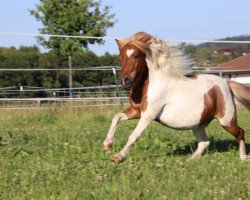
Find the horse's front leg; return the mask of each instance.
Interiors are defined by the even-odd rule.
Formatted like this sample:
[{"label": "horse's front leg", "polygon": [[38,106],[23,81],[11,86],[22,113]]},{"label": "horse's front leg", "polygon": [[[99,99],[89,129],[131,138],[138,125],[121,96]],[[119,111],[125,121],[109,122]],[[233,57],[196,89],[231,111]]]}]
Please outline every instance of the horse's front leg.
[{"label": "horse's front leg", "polygon": [[121,121],[129,120],[130,119],[139,118],[140,116],[140,111],[136,109],[135,109],[131,106],[125,110],[121,113],[116,114],[113,118],[111,125],[106,138],[103,143],[103,146],[104,150],[107,150],[111,148],[112,146],[115,134],[115,131],[118,125]]},{"label": "horse's front leg", "polygon": [[125,157],[128,153],[129,150],[131,146],[141,134],[144,130],[153,120],[153,118],[147,115],[142,115],[136,127],[132,133],[129,137],[128,141],[124,147],[120,152],[116,154],[111,158],[114,162],[118,163],[122,162]]},{"label": "horse's front leg", "polygon": [[126,114],[124,113],[119,113],[117,114],[113,117],[113,119],[111,125],[106,138],[103,143],[103,146],[104,150],[107,150],[111,148],[112,146],[115,133],[115,131],[119,122],[126,120],[128,120],[128,118]]}]

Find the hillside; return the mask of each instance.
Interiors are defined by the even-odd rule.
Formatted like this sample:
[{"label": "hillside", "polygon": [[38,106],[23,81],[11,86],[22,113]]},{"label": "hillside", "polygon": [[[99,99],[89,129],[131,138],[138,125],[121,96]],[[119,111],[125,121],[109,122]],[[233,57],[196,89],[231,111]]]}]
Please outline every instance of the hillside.
[{"label": "hillside", "polygon": [[[225,43],[203,43],[196,46],[199,48],[210,48],[215,49],[232,48],[240,48],[238,47],[243,48],[250,49],[250,44],[241,44]],[[220,42],[220,40],[223,41],[223,40],[228,41],[250,41],[250,35],[240,35],[242,36],[237,36],[229,37],[222,39],[218,39]]]}]

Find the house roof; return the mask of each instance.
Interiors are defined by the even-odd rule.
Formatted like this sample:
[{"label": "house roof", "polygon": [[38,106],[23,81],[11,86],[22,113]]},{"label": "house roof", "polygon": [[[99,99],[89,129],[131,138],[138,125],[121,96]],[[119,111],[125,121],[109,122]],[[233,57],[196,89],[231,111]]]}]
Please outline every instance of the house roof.
[{"label": "house roof", "polygon": [[211,70],[250,70],[250,54],[247,54],[242,56],[225,63],[222,64],[216,67],[208,68]]}]

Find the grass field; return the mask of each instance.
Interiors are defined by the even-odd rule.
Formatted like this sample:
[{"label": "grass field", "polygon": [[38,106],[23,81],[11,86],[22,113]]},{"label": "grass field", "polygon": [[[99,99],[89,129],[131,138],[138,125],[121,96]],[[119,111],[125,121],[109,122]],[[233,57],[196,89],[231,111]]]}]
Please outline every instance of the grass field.
[{"label": "grass field", "polygon": [[[239,161],[238,146],[233,137],[222,129],[216,121],[212,122],[207,130],[211,143],[209,150],[200,160],[186,161],[196,147],[195,139],[190,131],[176,131],[162,126],[153,122],[131,149],[127,158],[122,164],[112,163],[109,158],[123,147],[129,135],[135,126],[136,121],[125,121],[118,128],[115,142],[111,151],[105,153],[102,149],[102,143],[105,138],[113,116],[120,108],[88,108],[77,110],[41,110],[19,111],[0,111],[0,199],[81,199],[99,199],[103,200],[120,199],[186,199],[250,199],[250,163]],[[244,128],[246,133],[248,155],[250,151],[250,113],[242,109],[238,112],[240,126]]]}]

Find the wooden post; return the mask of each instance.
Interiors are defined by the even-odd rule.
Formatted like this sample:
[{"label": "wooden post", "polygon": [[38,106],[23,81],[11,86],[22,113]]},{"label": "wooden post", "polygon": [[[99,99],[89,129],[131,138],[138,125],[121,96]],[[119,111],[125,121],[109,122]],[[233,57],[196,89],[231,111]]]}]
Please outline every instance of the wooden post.
[{"label": "wooden post", "polygon": [[70,55],[68,56],[68,60],[69,74],[69,95],[71,99],[73,95],[73,89],[72,91],[73,85],[72,70],[72,56]]}]

